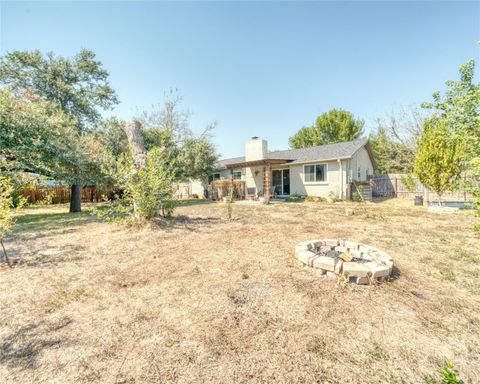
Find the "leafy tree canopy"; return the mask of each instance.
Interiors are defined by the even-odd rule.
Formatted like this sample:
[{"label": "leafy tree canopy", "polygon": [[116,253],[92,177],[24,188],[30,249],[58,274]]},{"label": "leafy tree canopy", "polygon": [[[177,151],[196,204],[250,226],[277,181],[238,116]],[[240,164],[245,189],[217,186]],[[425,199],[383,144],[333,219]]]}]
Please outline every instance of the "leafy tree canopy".
[{"label": "leafy tree canopy", "polygon": [[[464,145],[463,160],[465,176],[466,189],[476,197],[477,216],[480,216],[480,83],[474,83],[474,76],[475,64],[474,60],[470,60],[459,67],[460,80],[456,81],[450,80],[446,82],[447,88],[443,96],[438,91],[433,94],[433,102],[422,103],[422,106],[428,109],[432,109],[435,113],[447,122],[449,129],[445,134],[455,141],[461,141]],[[476,229],[480,231],[480,223],[476,223]]]},{"label": "leafy tree canopy", "polygon": [[415,160],[414,173],[423,184],[437,193],[441,197],[445,191],[453,189],[461,175],[463,167],[464,149],[463,142],[456,137],[449,134],[448,121],[440,118],[435,117],[425,121],[425,128],[421,138]]},{"label": "leafy tree canopy", "polygon": [[64,152],[77,135],[74,126],[74,121],[68,116],[54,103],[39,99],[32,95],[16,96],[7,89],[1,89],[0,94],[0,154],[1,168],[3,172],[31,172],[53,177],[55,172],[56,165],[60,163],[62,157],[67,156]]},{"label": "leafy tree canopy", "polygon": [[108,83],[108,73],[102,66],[100,61],[95,60],[95,55],[92,51],[83,49],[71,59],[54,56],[52,52],[44,55],[39,51],[14,51],[6,54],[0,60],[0,83],[11,86],[15,91],[22,93],[30,92],[45,100],[55,103],[68,115],[76,120],[76,125],[79,130],[84,130],[90,125],[101,119],[100,109],[108,109],[118,102],[115,92]]},{"label": "leafy tree canopy", "polygon": [[215,147],[210,139],[210,133],[215,127],[215,123],[209,124],[200,135],[195,135],[189,125],[189,113],[180,109],[182,99],[175,91],[171,91],[163,105],[159,104],[154,105],[151,111],[141,113],[136,119],[143,123],[142,134],[144,139],[146,151],[149,151],[155,147],[168,149],[176,162],[175,173],[177,180],[196,179],[206,180],[213,170],[214,164],[218,157]]},{"label": "leafy tree canopy", "polygon": [[74,119],[69,116],[54,103],[29,95],[15,95],[8,89],[1,89],[0,94],[0,169],[3,174],[10,174],[11,178],[16,174],[24,172],[35,173],[68,183],[76,183],[79,179],[84,182],[94,184],[103,178],[102,165],[111,156],[106,146],[93,135],[80,133],[76,127]]},{"label": "leafy tree canopy", "polygon": [[372,133],[369,138],[377,165],[376,172],[380,174],[389,173],[409,173],[413,171],[413,164],[416,150],[402,142],[395,140],[384,127],[379,127],[376,132]]},{"label": "leafy tree canopy", "polygon": [[178,164],[182,173],[181,175],[181,179],[200,179],[204,181],[208,180],[208,176],[212,174],[214,170],[214,165],[217,159],[217,156],[215,148],[211,142],[205,137],[201,136],[202,137],[189,137],[184,142],[179,153],[178,160]]},{"label": "leafy tree canopy", "polygon": [[101,121],[96,125],[95,138],[111,153],[114,158],[118,158],[121,154],[128,150],[128,142],[126,134],[123,128],[124,122],[116,118],[110,118]]},{"label": "leafy tree canopy", "polygon": [[341,109],[333,109],[317,117],[314,125],[310,127],[303,127],[289,140],[291,148],[300,148],[339,142],[356,140],[363,134],[364,121],[359,119],[355,119],[352,113]]},{"label": "leafy tree canopy", "polygon": [[[480,143],[480,83],[474,83],[474,75],[475,63],[472,59],[460,66],[459,70],[460,74],[460,81],[450,80],[446,82],[447,89],[443,98],[438,91],[433,94],[433,102],[427,102],[422,104],[423,108],[431,109],[440,114],[443,118],[447,120],[451,131],[455,132],[460,135],[468,135],[474,140],[476,145]],[[476,146],[477,153],[480,153],[480,147]]]}]

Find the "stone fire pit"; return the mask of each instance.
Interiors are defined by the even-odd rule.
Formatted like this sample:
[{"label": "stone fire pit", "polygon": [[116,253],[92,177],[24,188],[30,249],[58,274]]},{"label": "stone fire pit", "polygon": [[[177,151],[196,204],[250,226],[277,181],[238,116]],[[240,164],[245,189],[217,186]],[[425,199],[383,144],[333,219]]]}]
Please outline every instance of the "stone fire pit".
[{"label": "stone fire pit", "polygon": [[311,240],[302,242],[295,246],[295,252],[298,259],[303,264],[313,268],[319,274],[331,277],[340,276],[347,278],[349,283],[358,284],[372,284],[382,282],[391,275],[393,266],[393,259],[387,254],[374,247],[347,240],[340,240],[322,239],[320,240]]}]

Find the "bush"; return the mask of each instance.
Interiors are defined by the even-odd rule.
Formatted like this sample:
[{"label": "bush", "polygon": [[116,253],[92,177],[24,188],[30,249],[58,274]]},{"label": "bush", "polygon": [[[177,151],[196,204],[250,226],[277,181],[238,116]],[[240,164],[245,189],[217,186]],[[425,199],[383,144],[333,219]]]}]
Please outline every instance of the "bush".
[{"label": "bush", "polygon": [[14,204],[13,194],[14,190],[12,184],[9,179],[0,176],[0,241],[5,258],[5,261],[11,266],[8,256],[3,245],[3,239],[11,232],[11,228],[15,221],[15,217],[14,216],[17,210],[21,208],[24,204],[26,200],[19,200],[16,206]]},{"label": "bush", "polygon": [[357,185],[356,187],[356,191],[352,193],[352,201],[357,202],[363,202],[364,200],[362,196],[363,190],[364,187],[361,185]]},{"label": "bush", "polygon": [[169,161],[169,154],[161,148],[155,147],[149,152],[145,168],[139,170],[127,186],[127,193],[129,193],[133,201],[135,213],[141,217],[146,219],[150,219],[160,214],[165,217],[172,217],[174,209],[174,200],[173,196],[175,184],[175,176],[174,161]]},{"label": "bush", "polygon": [[326,199],[322,197],[318,196],[306,196],[304,200],[304,201],[309,202],[326,202]]},{"label": "bush", "polygon": [[110,216],[115,216],[122,217],[128,210],[130,206],[135,217],[148,220],[160,215],[167,218],[172,216],[175,208],[174,193],[176,184],[175,163],[171,151],[158,147],[154,147],[149,152],[144,169],[136,169],[133,158],[130,154],[124,154],[117,165],[117,171],[118,183],[124,190],[124,194],[121,201],[111,204],[111,209]]},{"label": "bush", "polygon": [[295,194],[294,194],[290,196],[285,200],[288,202],[302,202],[306,200],[306,197],[301,195]]},{"label": "bush", "polygon": [[442,377],[442,384],[461,384],[464,382],[458,378],[458,372],[454,367],[453,363],[449,362],[448,364],[439,371]]},{"label": "bush", "polygon": [[93,214],[102,219],[111,222],[119,222],[132,217],[133,212],[133,208],[130,202],[126,199],[116,196],[113,200],[102,206],[94,208],[92,214]]}]

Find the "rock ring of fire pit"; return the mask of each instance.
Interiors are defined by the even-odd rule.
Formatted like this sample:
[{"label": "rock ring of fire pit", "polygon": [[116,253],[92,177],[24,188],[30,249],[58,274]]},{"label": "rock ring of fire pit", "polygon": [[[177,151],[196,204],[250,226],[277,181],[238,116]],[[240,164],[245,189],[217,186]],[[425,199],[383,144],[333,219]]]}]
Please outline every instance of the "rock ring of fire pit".
[{"label": "rock ring of fire pit", "polygon": [[391,275],[393,266],[393,259],[386,253],[381,251],[374,247],[347,240],[339,240],[321,239],[301,242],[295,246],[295,252],[299,261],[303,264],[313,268],[320,274],[332,277],[339,276],[344,276],[348,279],[349,283],[360,284],[372,284],[382,282]]}]

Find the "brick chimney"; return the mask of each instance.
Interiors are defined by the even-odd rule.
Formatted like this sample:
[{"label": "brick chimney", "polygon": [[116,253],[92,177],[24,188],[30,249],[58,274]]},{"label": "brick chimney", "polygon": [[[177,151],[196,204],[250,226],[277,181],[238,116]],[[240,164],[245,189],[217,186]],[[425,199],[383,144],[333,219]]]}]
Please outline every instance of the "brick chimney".
[{"label": "brick chimney", "polygon": [[245,146],[245,160],[248,161],[262,160],[267,158],[268,149],[267,146],[267,141],[255,136],[248,141]]}]

